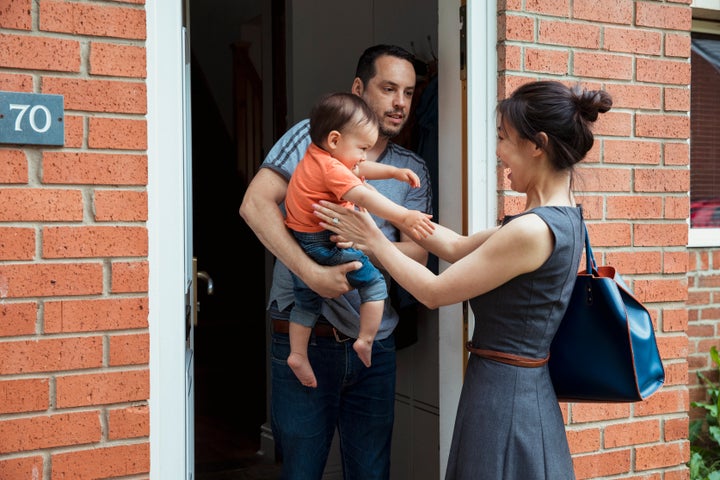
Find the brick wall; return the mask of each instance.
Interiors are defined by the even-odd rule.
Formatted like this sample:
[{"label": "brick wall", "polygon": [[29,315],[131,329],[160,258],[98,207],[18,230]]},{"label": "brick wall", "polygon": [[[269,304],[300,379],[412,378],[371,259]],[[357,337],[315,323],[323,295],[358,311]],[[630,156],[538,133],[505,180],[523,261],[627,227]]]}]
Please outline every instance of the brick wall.
[{"label": "brick wall", "polygon": [[59,0],[3,0],[0,4],[0,90],[63,95],[65,146],[45,148],[0,144],[0,394],[0,478],[6,480],[73,478],[138,478],[149,473],[149,385],[148,286],[147,191],[145,49],[146,27],[144,1],[82,2]]},{"label": "brick wall", "polygon": [[[689,173],[690,45],[691,9],[688,1],[577,0],[573,1],[508,0],[499,2],[499,94],[502,98],[523,82],[539,79],[556,79],[570,83],[579,81],[589,89],[606,89],[614,98],[613,110],[601,116],[595,127],[596,143],[579,170],[575,185],[578,202],[582,202],[597,261],[616,266],[635,293],[650,309],[666,371],[666,386],[648,400],[633,404],[562,404],[577,479],[605,478],[677,480],[689,478],[685,463],[689,460],[688,423],[688,312],[685,305],[688,295],[688,259]],[[503,171],[498,172],[500,216],[520,210],[524,200],[510,192]]]}]

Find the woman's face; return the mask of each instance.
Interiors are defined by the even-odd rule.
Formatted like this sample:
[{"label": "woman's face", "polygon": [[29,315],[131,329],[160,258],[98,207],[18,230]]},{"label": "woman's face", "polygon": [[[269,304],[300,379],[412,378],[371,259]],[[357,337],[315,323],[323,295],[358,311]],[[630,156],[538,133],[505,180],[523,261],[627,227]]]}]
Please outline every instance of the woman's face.
[{"label": "woman's face", "polygon": [[496,150],[496,155],[506,169],[508,173],[507,177],[510,181],[510,185],[513,190],[520,193],[526,193],[529,183],[533,173],[533,168],[538,165],[532,154],[536,147],[533,143],[525,139],[521,139],[515,129],[507,122],[501,120],[498,123],[498,134]]}]

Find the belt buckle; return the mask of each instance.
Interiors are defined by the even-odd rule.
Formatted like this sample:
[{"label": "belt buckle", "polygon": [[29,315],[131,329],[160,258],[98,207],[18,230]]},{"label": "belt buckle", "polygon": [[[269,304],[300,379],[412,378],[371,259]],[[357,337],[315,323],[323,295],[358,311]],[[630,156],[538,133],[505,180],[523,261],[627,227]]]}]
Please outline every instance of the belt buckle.
[{"label": "belt buckle", "polygon": [[333,334],[335,338],[335,340],[339,343],[343,343],[348,341],[351,340],[351,337],[346,336],[342,334],[345,338],[341,338],[339,334],[339,333],[335,327],[332,327]]}]

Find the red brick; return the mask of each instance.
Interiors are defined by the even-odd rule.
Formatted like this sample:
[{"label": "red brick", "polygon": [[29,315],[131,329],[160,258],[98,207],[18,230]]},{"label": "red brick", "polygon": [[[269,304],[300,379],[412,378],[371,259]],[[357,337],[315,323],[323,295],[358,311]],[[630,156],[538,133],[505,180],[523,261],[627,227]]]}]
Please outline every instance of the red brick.
[{"label": "red brick", "polygon": [[613,266],[624,275],[658,273],[661,268],[661,253],[658,251],[642,251],[634,249],[631,251],[610,251],[605,253],[605,263]]},{"label": "red brick", "polygon": [[[627,108],[649,110],[658,110],[662,107],[661,98],[662,91],[660,87],[655,86],[631,84],[607,84],[606,89],[612,97],[613,103],[613,109],[622,108]],[[634,141],[629,139],[622,140],[629,143]],[[635,142],[637,145],[641,142]]]},{"label": "red brick", "polygon": [[510,40],[531,42],[534,38],[534,19],[523,16],[519,16],[506,13],[500,15],[498,19],[498,36],[500,41],[506,40]]},{"label": "red brick", "polygon": [[658,219],[662,218],[662,198],[656,196],[652,197],[644,196],[612,196],[607,198],[607,209],[606,218],[611,219]]},{"label": "red brick", "polygon": [[111,264],[111,293],[140,293],[148,291],[149,269],[149,265],[147,261],[137,262],[122,262],[118,261]]},{"label": "red brick", "polygon": [[147,192],[143,191],[119,190],[95,190],[94,197],[94,204],[95,220],[100,222],[105,221],[146,221],[148,213],[147,198]]},{"label": "red brick", "polygon": [[687,32],[690,31],[692,19],[692,9],[688,6],[661,4],[653,4],[653,2],[636,2],[635,23],[640,27],[652,27],[683,31]]},{"label": "red brick", "polygon": [[46,372],[72,369],[95,368],[102,366],[102,337],[76,337],[74,338],[45,338],[38,340],[24,340],[0,342],[0,351],[3,361],[0,365],[0,374],[12,374]]},{"label": "red brick", "polygon": [[[3,440],[0,444],[0,453],[18,452],[63,446],[79,445],[86,443],[99,441],[101,437],[101,426],[98,412],[75,412],[41,416],[34,416],[30,418],[21,418],[0,420],[0,436]],[[65,478],[78,478],[73,476]]]},{"label": "red brick", "polygon": [[80,148],[83,146],[84,136],[84,117],[73,115],[66,115],[64,118],[64,131],[65,135],[64,140],[64,146],[68,148]]},{"label": "red brick", "polygon": [[133,406],[133,407],[110,409],[108,413],[108,439],[112,440],[143,437],[149,436],[149,406]]},{"label": "red brick", "polygon": [[664,107],[666,111],[688,112],[690,109],[690,92],[689,88],[682,87],[678,88],[667,87],[665,90],[665,96]]},{"label": "red brick", "polygon": [[94,117],[90,117],[89,122],[88,148],[97,149],[136,150],[147,150],[147,124],[145,120]]},{"label": "red brick", "polygon": [[502,44],[498,48],[498,66],[500,70],[520,70],[522,63],[522,50],[519,46]]},{"label": "red brick", "polygon": [[582,167],[576,171],[575,187],[578,191],[585,192],[627,192],[630,188],[631,170],[626,168],[598,168]]},{"label": "red brick", "polygon": [[630,137],[632,133],[633,123],[633,118],[631,114],[626,112],[612,111],[612,110],[599,116],[598,119],[593,126],[593,131],[596,137],[601,135]]},{"label": "red brick", "polygon": [[650,443],[656,443],[661,441],[660,420],[634,420],[617,424],[613,424],[605,426],[603,435],[604,443],[603,447],[607,449],[612,448]]},{"label": "red brick", "polygon": [[665,203],[665,218],[669,220],[676,219],[685,219],[689,218],[690,204],[689,198],[685,195],[680,197],[664,197]]},{"label": "red brick", "polygon": [[147,157],[143,155],[86,153],[52,152],[45,151],[43,155],[43,183],[50,184],[140,185],[147,185]]},{"label": "red brick", "polygon": [[569,54],[565,51],[558,50],[542,49],[526,47],[525,52],[525,70],[529,72],[548,73],[559,75],[567,75],[568,64],[568,58]]},{"label": "red brick", "polygon": [[636,61],[637,80],[641,82],[654,83],[659,83],[688,86],[690,82],[690,64],[683,60],[670,60],[660,59],[638,58]]},{"label": "red brick", "polygon": [[69,40],[45,37],[36,37],[24,35],[14,35],[0,34],[0,67],[49,71],[80,72],[80,43],[75,40]]},{"label": "red brick", "polygon": [[[619,223],[601,222],[603,223],[588,224],[588,229],[593,247],[607,247],[630,246],[630,225],[627,223]],[[595,251],[595,255],[597,260],[602,263],[602,257],[600,257],[601,252]]]},{"label": "red brick", "polygon": [[678,143],[666,142],[663,143],[664,153],[664,162],[666,165],[683,166],[689,166],[689,146],[686,142]]},{"label": "red brick", "polygon": [[27,160],[24,152],[12,149],[4,149],[0,148],[0,183],[7,184],[20,184],[28,182],[28,169]]},{"label": "red brick", "polygon": [[575,51],[573,55],[574,60],[573,65],[572,74],[576,76],[614,79],[631,80],[633,75],[633,64],[632,57],[625,55],[599,53],[597,52],[589,52]]},{"label": "red brick", "polygon": [[0,459],[0,478],[10,480],[15,480],[38,479],[42,478],[43,466],[43,457],[38,455],[24,457],[18,457],[7,459]]},{"label": "red brick", "polygon": [[142,40],[146,38],[146,24],[145,11],[141,9],[60,1],[56,0],[41,0],[39,6],[40,30],[92,36],[121,38]]},{"label": "red brick", "polygon": [[69,408],[83,406],[88,406],[137,401],[146,401],[149,397],[149,371],[145,370],[131,370],[75,375],[58,376],[56,380],[56,402],[58,408]]},{"label": "red brick", "polygon": [[98,263],[64,263],[60,264],[50,263],[41,264],[0,264],[0,286],[3,290],[5,298],[17,298],[43,296],[85,295],[102,293],[102,265]]},{"label": "red brick", "polygon": [[[31,0],[12,0],[0,6],[0,28],[14,29],[19,30],[31,30],[32,26],[32,5]],[[0,474],[0,478],[5,478],[4,476]]]},{"label": "red brick", "polygon": [[0,414],[15,413],[21,413],[47,410],[50,406],[49,387],[49,380],[38,378],[35,379],[0,380],[0,398],[3,400],[0,403]]},{"label": "red brick", "polygon": [[97,299],[47,301],[45,305],[45,333],[91,332],[111,330],[147,328],[148,304],[147,298],[105,298]]},{"label": "red brick", "polygon": [[675,385],[680,386],[687,386],[689,377],[688,372],[688,362],[674,363],[664,362],[665,378],[664,388]]},{"label": "red brick", "polygon": [[599,48],[600,42],[600,26],[585,24],[579,24],[566,21],[546,20],[540,20],[539,25],[539,43],[543,44],[560,45],[574,47],[594,49]]},{"label": "red brick", "polygon": [[649,416],[673,413],[685,413],[688,405],[688,396],[686,388],[668,388],[664,387],[642,402],[635,403],[634,407],[636,416]]},{"label": "red brick", "polygon": [[0,72],[0,90],[16,92],[24,92],[29,93],[33,91],[33,78],[31,75],[21,74],[9,74]]},{"label": "red brick", "polygon": [[95,448],[70,452],[52,454],[52,478],[80,480],[92,480],[102,478],[110,478],[131,476],[149,472],[150,464],[150,451],[148,443],[117,445],[104,448]]},{"label": "red brick", "polygon": [[688,228],[686,224],[637,224],[633,226],[634,232],[634,246],[662,246],[666,247],[673,246],[683,246],[687,244]]},{"label": "red brick", "polygon": [[639,192],[677,192],[681,193],[689,191],[690,185],[690,172],[686,169],[673,169],[669,168],[657,169],[644,168],[642,169],[636,169],[634,173],[634,182],[635,190]]},{"label": "red brick", "polygon": [[83,202],[81,190],[55,189],[18,188],[6,189],[0,188],[0,221],[12,222],[17,221],[80,221],[83,217]]},{"label": "red brick", "polygon": [[125,77],[146,78],[146,52],[145,48],[139,46],[118,44],[101,42],[92,42],[90,45],[90,74],[95,75],[120,76]]},{"label": "red brick", "polygon": [[668,442],[649,446],[637,446],[635,456],[635,468],[638,470],[647,470],[660,468],[668,466],[673,466],[685,463],[689,460],[689,443],[686,439],[685,441]]},{"label": "red brick", "polygon": [[103,226],[79,226],[77,227],[44,227],[43,232],[43,249],[42,254],[43,258],[78,258],[101,257],[139,256],[146,256],[148,252],[148,244],[147,231],[145,227]]},{"label": "red brick", "polygon": [[678,279],[666,278],[652,280],[636,279],[633,284],[632,288],[635,294],[641,301],[650,303],[655,302],[684,301],[687,297],[687,282],[685,277]]},{"label": "red brick", "polygon": [[65,77],[43,77],[42,82],[43,93],[64,95],[64,105],[66,110],[79,110],[97,112],[106,112],[136,114],[147,114],[147,88],[145,84],[131,81],[121,81],[86,79]]},{"label": "red brick", "polygon": [[570,13],[569,4],[569,0],[527,0],[525,8],[526,11],[539,13],[539,14],[556,16],[569,17]]},{"label": "red brick", "polygon": [[126,365],[141,365],[149,363],[149,334],[131,334],[129,335],[114,335],[110,337],[110,347],[109,352],[110,354],[109,365],[113,366]]},{"label": "red brick", "polygon": [[688,269],[688,255],[687,251],[680,251],[676,252],[668,251],[663,252],[663,273],[687,273]]},{"label": "red brick", "polygon": [[37,315],[37,305],[34,303],[6,303],[0,304],[0,337],[4,337],[26,335],[34,334],[36,329]]},{"label": "red brick", "polygon": [[676,115],[660,115],[644,114],[638,113],[636,116],[636,133],[639,137],[662,138],[668,138],[672,139],[683,138],[689,138],[690,130],[690,118],[684,115],[680,116]]},{"label": "red brick", "polygon": [[633,4],[635,2],[628,0],[574,0],[573,5],[572,15],[575,19],[590,20],[602,23],[630,24],[632,20]]},{"label": "red brick", "polygon": [[0,227],[0,260],[30,260],[34,258],[35,254],[35,230],[31,228],[13,227]]},{"label": "red brick", "polygon": [[600,447],[601,430],[595,426],[591,428],[570,428],[566,431],[571,454],[576,455],[576,454],[597,451]]},{"label": "red brick", "polygon": [[623,419],[629,417],[630,412],[630,408],[628,404],[615,403],[611,404],[599,403],[577,403],[572,405],[571,421],[573,425],[591,422],[608,421],[615,419]]},{"label": "red brick", "polygon": [[622,449],[603,453],[574,456],[573,461],[574,467],[577,480],[581,480],[593,478],[602,478],[628,472],[631,465],[631,450],[627,449]]},{"label": "red brick", "polygon": [[642,54],[651,55],[659,55],[661,50],[662,42],[662,33],[654,31],[641,30],[628,26],[626,27],[608,27],[604,28],[603,43],[604,49],[613,52],[621,52],[630,53],[636,55]]}]

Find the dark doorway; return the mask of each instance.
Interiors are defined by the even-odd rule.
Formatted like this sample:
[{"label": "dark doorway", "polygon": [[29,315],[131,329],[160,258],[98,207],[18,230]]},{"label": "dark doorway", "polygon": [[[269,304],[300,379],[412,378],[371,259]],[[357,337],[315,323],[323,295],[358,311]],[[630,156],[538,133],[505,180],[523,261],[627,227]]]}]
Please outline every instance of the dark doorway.
[{"label": "dark doorway", "polygon": [[[207,273],[213,285],[200,279],[198,285],[198,323],[195,328],[195,467],[197,479],[237,478],[240,471],[258,467],[261,427],[266,421],[266,395],[265,249],[240,217],[238,210],[247,186],[262,158],[262,88],[273,88],[272,84],[264,85],[249,53],[253,42],[242,38],[243,24],[251,31],[250,38],[263,38],[252,31],[262,28],[261,13],[263,1],[235,2],[208,2],[190,0],[192,149],[193,165],[193,243],[199,271]],[[241,478],[273,478],[272,474],[249,477],[245,472]]]}]

